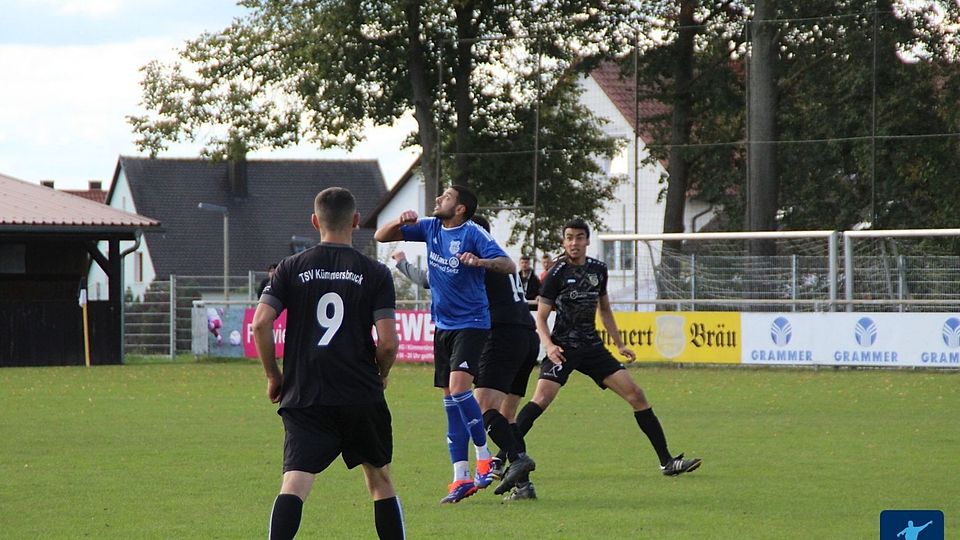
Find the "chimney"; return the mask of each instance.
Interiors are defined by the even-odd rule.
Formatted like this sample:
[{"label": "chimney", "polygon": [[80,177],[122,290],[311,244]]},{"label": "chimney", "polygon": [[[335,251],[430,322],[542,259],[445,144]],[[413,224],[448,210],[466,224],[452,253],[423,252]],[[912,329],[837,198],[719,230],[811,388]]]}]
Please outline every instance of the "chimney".
[{"label": "chimney", "polygon": [[248,196],[247,181],[247,165],[245,157],[242,156],[238,158],[232,158],[227,160],[227,177],[230,193],[233,197],[244,198]]},{"label": "chimney", "polygon": [[89,186],[89,190],[92,191],[102,191],[102,181],[96,180],[91,180],[88,182]]},{"label": "chimney", "polygon": [[45,187],[52,188],[54,188],[54,181],[52,180],[41,180],[40,184]]}]

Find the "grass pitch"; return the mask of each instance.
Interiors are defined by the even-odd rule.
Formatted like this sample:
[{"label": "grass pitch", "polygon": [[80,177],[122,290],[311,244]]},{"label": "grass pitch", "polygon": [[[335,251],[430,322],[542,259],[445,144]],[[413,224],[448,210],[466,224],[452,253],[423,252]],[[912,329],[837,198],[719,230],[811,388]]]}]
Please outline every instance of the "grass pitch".
[{"label": "grass pitch", "polygon": [[[395,451],[393,474],[403,503],[409,538],[877,538],[880,512],[885,509],[941,509],[950,538],[960,515],[960,434],[956,428],[960,401],[960,374],[923,371],[862,371],[631,367],[663,423],[672,452],[704,458],[704,466],[694,473],[674,478],[661,477],[654,454],[625,403],[610,392],[601,392],[585,377],[575,376],[528,436],[528,448],[539,466],[533,477],[540,500],[504,504],[488,489],[456,505],[438,505],[452,474],[444,439],[445,421],[439,391],[431,388],[432,367],[397,366],[387,393],[394,419]],[[264,395],[265,383],[258,362],[125,365],[89,368],[8,368],[0,370],[0,538],[263,538],[280,479],[283,425]],[[339,460],[319,478],[304,510],[300,538],[375,538],[371,508],[359,469],[348,472]]]}]

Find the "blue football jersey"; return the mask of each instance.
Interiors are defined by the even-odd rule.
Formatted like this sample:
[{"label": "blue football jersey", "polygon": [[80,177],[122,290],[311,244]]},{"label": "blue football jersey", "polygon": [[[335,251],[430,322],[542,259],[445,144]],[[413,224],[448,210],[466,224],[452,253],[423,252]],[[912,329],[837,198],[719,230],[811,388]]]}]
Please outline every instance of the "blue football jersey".
[{"label": "blue football jersey", "polygon": [[427,247],[429,280],[432,297],[431,311],[436,328],[447,330],[470,328],[490,329],[489,306],[484,283],[485,269],[462,265],[456,255],[469,252],[484,259],[508,256],[490,234],[470,220],[454,228],[445,228],[439,218],[421,218],[416,224],[404,225],[401,230],[404,240],[424,242]]}]

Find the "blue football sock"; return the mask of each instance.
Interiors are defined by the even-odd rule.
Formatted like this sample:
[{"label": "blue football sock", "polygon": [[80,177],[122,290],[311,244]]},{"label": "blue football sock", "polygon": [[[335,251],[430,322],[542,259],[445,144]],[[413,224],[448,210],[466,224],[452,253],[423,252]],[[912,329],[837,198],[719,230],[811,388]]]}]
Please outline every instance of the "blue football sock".
[{"label": "blue football sock", "polygon": [[447,418],[447,442],[451,460],[452,463],[463,462],[468,461],[469,434],[462,418],[459,407],[452,397],[444,397],[444,407]]},{"label": "blue football sock", "polygon": [[458,394],[450,396],[456,403],[462,416],[462,420],[469,432],[475,447],[486,447],[486,432],[480,407],[472,392],[469,390]]}]

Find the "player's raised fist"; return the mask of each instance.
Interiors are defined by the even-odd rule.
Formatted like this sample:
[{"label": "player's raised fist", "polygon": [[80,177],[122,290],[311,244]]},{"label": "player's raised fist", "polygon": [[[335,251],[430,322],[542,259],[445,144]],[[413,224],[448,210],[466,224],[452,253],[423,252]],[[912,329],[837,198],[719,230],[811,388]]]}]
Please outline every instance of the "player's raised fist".
[{"label": "player's raised fist", "polygon": [[401,224],[405,224],[416,223],[419,217],[416,211],[411,210],[407,210],[402,213],[399,220]]},{"label": "player's raised fist", "polygon": [[475,267],[480,265],[479,260],[481,259],[474,254],[470,252],[463,252],[458,254],[457,253],[457,257],[464,265],[468,266]]}]

